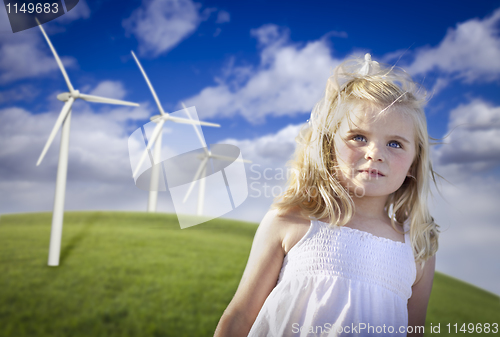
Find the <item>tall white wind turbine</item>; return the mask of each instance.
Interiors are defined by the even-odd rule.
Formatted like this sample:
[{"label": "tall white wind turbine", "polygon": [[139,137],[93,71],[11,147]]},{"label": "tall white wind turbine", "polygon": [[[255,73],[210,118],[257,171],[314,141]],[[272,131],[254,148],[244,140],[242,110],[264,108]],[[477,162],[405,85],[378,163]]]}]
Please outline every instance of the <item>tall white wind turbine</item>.
[{"label": "tall white wind turbine", "polygon": [[79,98],[91,102],[105,103],[132,106],[139,106],[138,104],[119,100],[83,94],[73,88],[71,83],[63,65],[57,53],[38,19],[37,22],[51,50],[68,86],[69,92],[59,94],[57,98],[65,103],[60,113],[38,160],[37,167],[41,163],[46,153],[54,139],[58,131],[62,127],[60,149],[56,185],[50,242],[48,262],[48,266],[58,266],[59,264],[61,242],[63,222],[65,193],[67,172],[68,154],[70,123],[72,106],[75,100]]},{"label": "tall white wind turbine", "polygon": [[[217,160],[230,161],[228,162],[240,161],[246,163],[252,163],[251,161],[242,159],[242,160],[237,159],[227,156],[212,153],[212,151],[208,149],[205,140],[198,130],[195,126],[195,131],[200,142],[204,150],[202,154],[197,156],[201,161],[197,171],[189,187],[183,200],[184,204],[186,202],[195,185],[198,180],[200,184],[198,192],[197,215],[200,216],[203,214],[204,201],[205,189],[205,184],[206,180],[202,178],[206,177],[206,173],[207,165],[210,159]],[[191,118],[188,110],[186,106],[182,103],[183,107],[190,120]]]},{"label": "tall white wind turbine", "polygon": [[[133,51],[131,51],[132,55],[136,62],[152,94],[160,112],[160,115],[156,115],[150,118],[156,125],[149,140],[146,148],[139,161],[133,174],[134,178],[137,175],[142,165],[146,159],[151,148],[154,144],[153,157],[154,163],[157,164],[160,160],[162,137],[162,129],[165,122],[169,120],[176,123],[188,124],[192,124],[197,132],[199,132],[195,125],[201,125],[215,127],[220,127],[219,124],[205,122],[182,118],[172,116],[164,111],[156,93],[147,75]],[[152,165],[149,199],[148,200],[148,212],[156,212],[158,191],[157,192],[159,169],[161,168],[157,165]]]}]

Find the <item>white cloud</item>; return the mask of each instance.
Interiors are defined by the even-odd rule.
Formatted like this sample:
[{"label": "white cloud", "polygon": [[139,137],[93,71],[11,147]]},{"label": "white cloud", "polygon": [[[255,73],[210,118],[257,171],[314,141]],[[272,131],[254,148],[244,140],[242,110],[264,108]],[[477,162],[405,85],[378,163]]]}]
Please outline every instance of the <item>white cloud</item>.
[{"label": "white cloud", "polygon": [[248,197],[244,204],[227,215],[227,217],[239,219],[246,221],[260,222],[275,198],[284,191],[289,172],[286,166],[287,161],[290,159],[295,149],[295,137],[297,136],[302,125],[288,125],[274,134],[269,134],[252,139],[237,140],[235,139],[226,139],[219,142],[223,144],[231,144],[239,147],[243,158],[253,162],[250,164],[246,164],[247,178],[249,193]]},{"label": "white cloud", "polygon": [[285,127],[274,134],[263,135],[263,136],[253,139],[246,139],[242,140],[232,139],[227,139],[220,142],[221,143],[228,143],[239,147],[244,158],[251,160],[256,164],[263,167],[284,167],[286,163],[291,157],[295,149],[295,138],[298,134],[303,124],[298,125],[290,125]]},{"label": "white cloud", "polygon": [[[124,147],[127,154],[127,121],[147,119],[151,112],[147,105],[137,108],[123,107],[78,101],[73,105],[71,123],[70,158],[71,162],[79,168],[75,169],[83,175],[87,175],[98,167],[100,163],[125,163],[129,166],[127,156],[123,159],[117,150]],[[0,149],[0,162],[4,163],[9,162],[15,163],[21,168],[34,166],[60,111],[56,110],[52,112],[33,115],[23,109],[14,107],[0,110],[0,143],[9,145]],[[58,151],[57,136],[44,160],[38,169],[42,170],[57,166]],[[110,177],[121,176],[116,172],[108,172],[104,171],[98,174]],[[3,174],[2,179],[9,179],[9,175]],[[18,175],[15,170],[10,174]]]},{"label": "white cloud", "polygon": [[445,143],[432,152],[436,172],[443,176],[446,181],[440,181],[439,188],[440,194],[436,192],[431,202],[432,213],[442,230],[437,268],[441,271],[484,288],[500,295],[500,288],[497,281],[500,276],[500,269],[497,261],[500,251],[497,240],[500,235],[498,223],[498,200],[500,200],[500,180],[498,175],[492,174],[491,168],[500,165],[500,109],[479,99],[475,99],[468,103],[460,105],[450,112],[448,127],[449,136],[443,139]]},{"label": "white cloud", "polygon": [[500,107],[495,107],[480,99],[475,99],[469,103],[460,105],[451,111],[449,119],[448,130],[449,136],[444,139],[445,144],[440,147],[436,152],[436,156],[439,163],[443,165],[457,165],[456,170],[465,169],[461,165],[468,165],[468,169],[485,169],[500,164]]},{"label": "white cloud", "polygon": [[[59,70],[54,58],[40,30],[36,27],[13,34],[8,23],[8,18],[5,11],[0,11],[0,84],[7,84],[22,79],[36,77],[42,77]],[[52,33],[64,31],[62,27],[72,21],[82,18],[88,18],[90,15],[90,11],[85,0],[80,0],[77,6],[71,11],[48,23],[43,25],[50,38]],[[65,67],[69,68],[76,65],[76,60],[71,57],[60,57]],[[59,46],[55,45],[56,51]]]},{"label": "white cloud", "polygon": [[228,68],[223,72],[224,78],[216,79],[217,85],[204,88],[199,94],[185,100],[186,104],[197,106],[201,118],[208,118],[218,116],[229,117],[239,113],[248,120],[253,123],[262,121],[266,115],[282,116],[310,112],[312,108],[323,92],[327,79],[334,67],[341,62],[331,57],[329,48],[325,40],[318,40],[309,42],[302,46],[289,42],[289,32],[274,25],[266,25],[252,31],[252,35],[256,37],[261,48],[260,57],[260,64],[255,68],[246,66],[235,67],[230,63]]},{"label": "white cloud", "polygon": [[450,28],[444,38],[438,46],[418,49],[415,54],[415,61],[406,69],[413,74],[421,74],[436,70],[447,75],[460,78],[468,82],[474,82],[489,81],[498,79],[500,72],[500,39],[498,27],[500,20],[500,8],[490,16],[482,20],[478,19],[472,19],[459,24],[454,28]]},{"label": "white cloud", "polygon": [[[22,31],[15,34],[0,34],[0,83],[3,84],[26,78],[46,76],[48,74],[55,71],[59,71],[57,64],[41,32],[37,29]],[[63,63],[67,68],[74,66],[76,62],[73,58],[60,56]]]},{"label": "white cloud", "polygon": [[430,92],[431,97],[438,94],[440,91],[447,87],[450,82],[450,80],[445,78],[438,78],[435,82]]},{"label": "white cloud", "polygon": [[[149,106],[145,104],[138,108],[125,107],[87,102],[79,100],[73,104],[72,112],[69,154],[70,178],[78,180],[86,177],[93,182],[113,182],[130,178],[130,166],[128,158],[127,141],[129,135],[130,121],[146,119],[151,113]],[[59,151],[59,136],[54,140],[44,160],[39,167],[35,166],[37,160],[58,116],[63,103],[59,102],[58,108],[49,113],[43,113],[34,115],[21,108],[13,107],[0,110],[0,144],[4,144],[0,149],[0,180],[4,183],[22,182],[37,183],[43,182],[56,169]],[[101,92],[102,88],[110,87],[115,89],[114,93],[108,89],[108,95],[120,98],[125,91],[119,82],[106,81],[101,83],[91,92]]]},{"label": "white cloud", "polygon": [[20,101],[27,102],[32,102],[35,97],[39,94],[40,90],[41,89],[29,84],[25,85],[19,85],[12,89],[4,90],[0,91],[0,104],[8,102]]},{"label": "white cloud", "polygon": [[500,228],[498,224],[498,200],[500,200],[500,181],[497,177],[476,175],[462,167],[462,171],[458,172],[448,167],[437,166],[436,170],[449,182],[444,181],[440,183],[441,196],[437,192],[431,202],[431,213],[441,228],[440,247],[437,257],[437,269],[445,273],[466,281],[500,295],[500,287],[498,281],[500,274],[498,259],[500,252],[498,241],[500,234]]},{"label": "white cloud", "polygon": [[[500,179],[490,170],[500,164],[500,108],[492,105],[480,99],[474,99],[468,103],[460,105],[450,112],[447,135],[443,140],[444,144],[432,151],[435,170],[447,180],[440,183],[441,196],[437,191],[431,202],[431,213],[441,227],[440,248],[437,258],[437,269],[448,274],[484,288],[500,295],[500,288],[497,280],[500,276],[498,238],[500,234],[498,223],[498,200],[500,200]],[[415,54],[415,61],[406,69],[413,74],[424,74],[434,71],[439,75],[432,91],[436,94],[454,80],[458,79],[468,83],[498,80],[500,73],[500,37],[498,28],[500,21],[500,10],[496,10],[492,15],[484,19],[472,19],[462,23],[449,30],[438,46],[418,49]],[[385,59],[395,59],[403,53],[399,51],[386,55]]]},{"label": "white cloud", "polygon": [[[73,107],[69,147],[67,209],[140,209],[146,202],[147,196],[135,187],[129,161],[127,140],[132,127],[130,121],[146,119],[152,113],[147,104],[137,108],[109,106],[78,101]],[[50,210],[52,207],[55,178],[59,153],[59,136],[57,136],[42,163],[37,167],[36,162],[60,111],[33,115],[24,109],[13,107],[0,110],[0,185],[0,213]],[[132,204],[136,202],[140,203],[135,208]]]},{"label": "white cloud", "polygon": [[230,22],[230,13],[226,12],[228,11],[220,10],[218,13],[216,21],[217,24],[225,23]]},{"label": "white cloud", "polygon": [[155,57],[170,50],[195,31],[202,19],[200,16],[197,5],[190,0],[151,0],[147,1],[143,1],[143,5],[134,11],[131,16],[123,21],[123,25],[127,33],[131,33],[139,40],[139,53],[142,55],[147,55]]},{"label": "white cloud", "polygon": [[125,98],[126,92],[121,82],[117,81],[106,80],[99,83],[89,94],[94,95],[100,96],[108,98],[121,99]]}]

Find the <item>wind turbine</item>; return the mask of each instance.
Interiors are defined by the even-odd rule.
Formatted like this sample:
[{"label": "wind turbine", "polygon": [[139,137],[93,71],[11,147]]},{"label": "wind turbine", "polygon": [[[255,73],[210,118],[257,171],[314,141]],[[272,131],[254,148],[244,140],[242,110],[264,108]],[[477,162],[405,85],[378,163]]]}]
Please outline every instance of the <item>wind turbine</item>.
[{"label": "wind turbine", "polygon": [[159,165],[154,165],[158,163],[160,159],[162,138],[162,129],[165,122],[169,120],[176,123],[188,124],[192,124],[196,131],[199,132],[195,125],[201,125],[215,127],[220,127],[219,124],[197,121],[190,118],[188,119],[171,116],[170,114],[165,112],[147,75],[133,51],[131,51],[132,55],[136,62],[152,94],[160,112],[160,115],[156,115],[150,118],[156,125],[149,140],[146,148],[137,165],[133,174],[134,178],[138,173],[142,165],[146,159],[152,146],[155,145],[153,152],[153,160],[154,162],[151,173],[150,190],[148,202],[148,212],[156,212],[158,190],[157,190],[159,169],[160,169]]},{"label": "wind turbine", "polygon": [[[201,216],[203,212],[204,200],[205,188],[205,184],[206,180],[202,178],[207,177],[206,172],[208,161],[211,159],[229,161],[229,162],[240,161],[246,163],[252,163],[251,161],[237,158],[235,161],[235,158],[212,153],[212,151],[208,149],[205,140],[199,131],[195,126],[195,131],[204,151],[201,155],[196,155],[201,162],[189,188],[182,202],[185,203],[197,182],[199,179],[200,183],[198,194],[197,213],[198,216]],[[182,103],[183,107],[190,120],[191,118],[188,110],[186,106]]]},{"label": "wind turbine", "polygon": [[114,99],[100,97],[81,93],[73,87],[62,63],[57,53],[39,21],[36,20],[51,50],[67,84],[69,91],[58,95],[57,98],[65,103],[60,113],[38,160],[36,166],[39,166],[62,124],[60,149],[56,185],[50,242],[48,264],[50,266],[58,266],[59,262],[64,212],[64,205],[67,171],[70,123],[71,115],[71,109],[75,100],[79,98],[91,102],[105,103],[132,106],[139,106],[138,104]]}]

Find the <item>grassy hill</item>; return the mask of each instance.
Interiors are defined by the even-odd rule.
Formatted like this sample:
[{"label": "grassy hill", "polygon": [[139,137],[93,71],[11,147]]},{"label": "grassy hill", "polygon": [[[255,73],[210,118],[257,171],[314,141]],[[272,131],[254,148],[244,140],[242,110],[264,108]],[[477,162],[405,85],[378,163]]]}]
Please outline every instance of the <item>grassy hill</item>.
[{"label": "grassy hill", "polygon": [[[91,212],[70,212],[65,215],[60,267],[47,267],[47,259],[51,219],[51,213],[8,215],[0,216],[0,336],[22,337],[59,336],[121,336],[191,336],[211,336],[222,313],[234,294],[245,265],[256,228],[255,224],[221,219],[217,219],[205,224],[181,230],[174,215],[135,213]],[[448,335],[446,324],[481,323],[500,323],[500,301],[497,296],[452,278],[437,273],[428,313],[427,326],[441,324],[441,334]]]}]

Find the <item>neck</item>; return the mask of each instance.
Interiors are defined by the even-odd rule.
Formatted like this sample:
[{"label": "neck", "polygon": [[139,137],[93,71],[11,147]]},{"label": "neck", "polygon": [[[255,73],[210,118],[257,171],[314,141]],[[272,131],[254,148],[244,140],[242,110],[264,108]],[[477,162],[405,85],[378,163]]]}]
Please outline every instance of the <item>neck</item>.
[{"label": "neck", "polygon": [[387,197],[363,197],[359,198],[354,195],[353,200],[355,207],[355,212],[354,217],[360,219],[385,220],[388,218],[387,213],[384,209]]}]

